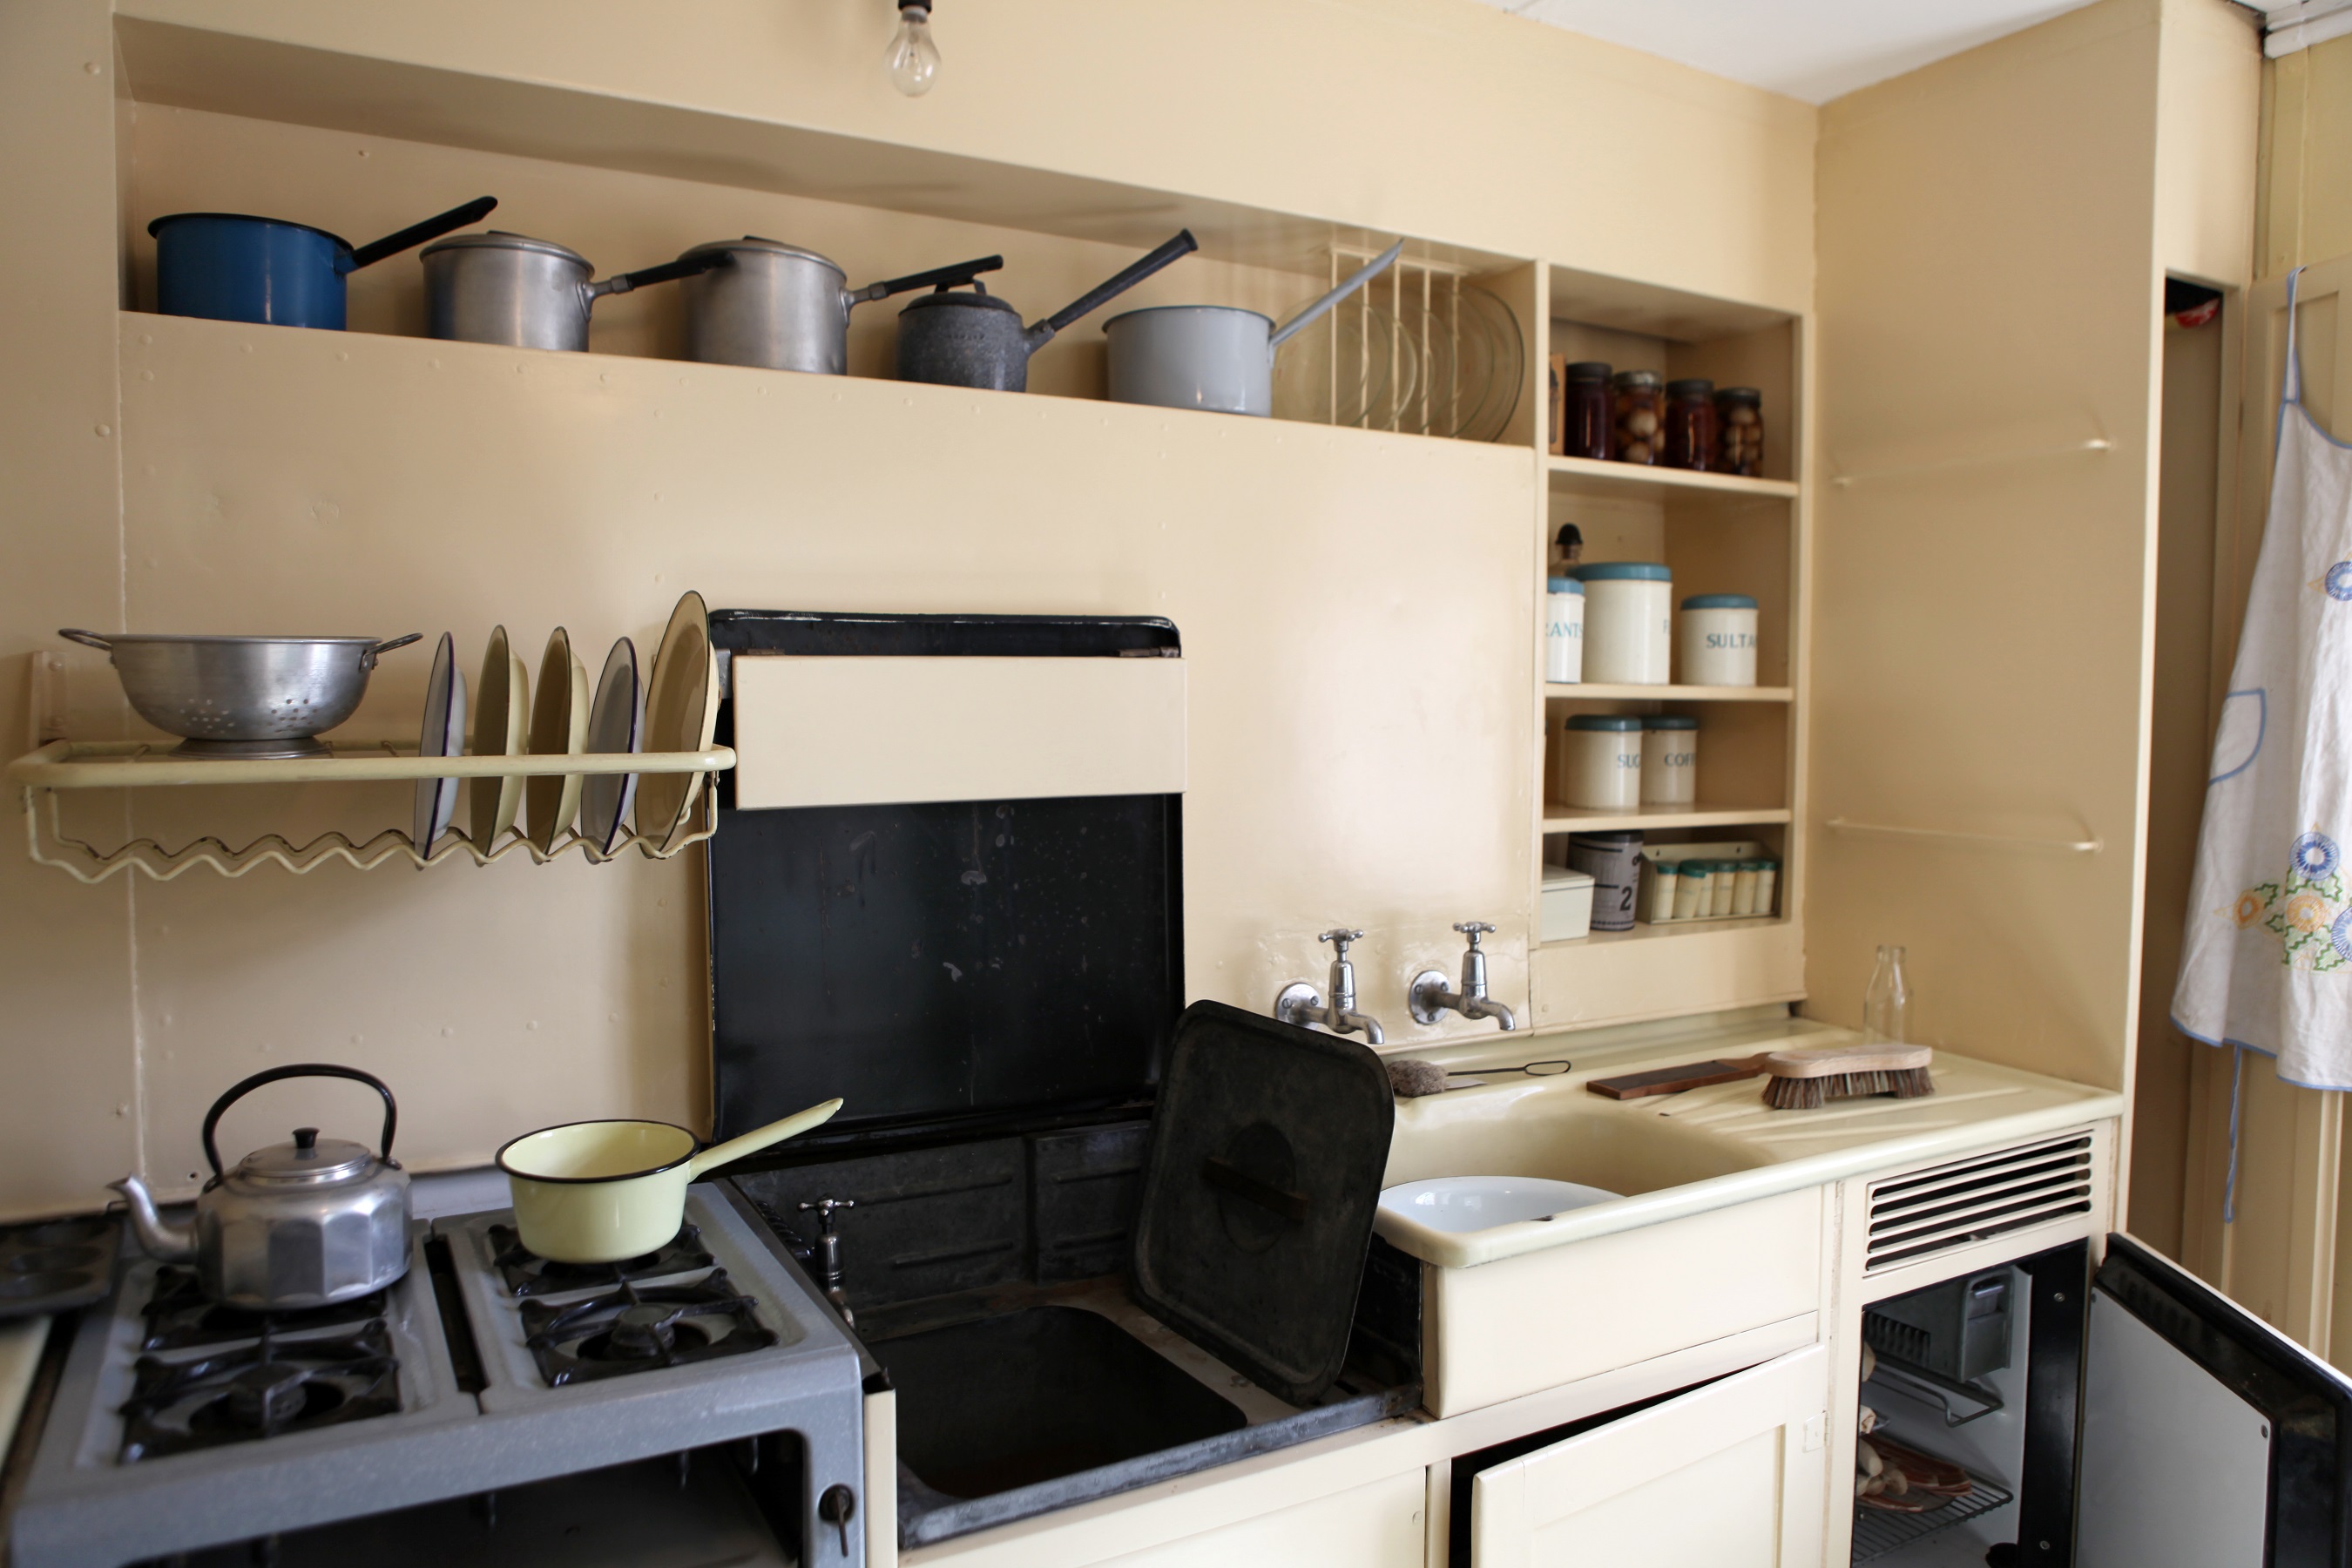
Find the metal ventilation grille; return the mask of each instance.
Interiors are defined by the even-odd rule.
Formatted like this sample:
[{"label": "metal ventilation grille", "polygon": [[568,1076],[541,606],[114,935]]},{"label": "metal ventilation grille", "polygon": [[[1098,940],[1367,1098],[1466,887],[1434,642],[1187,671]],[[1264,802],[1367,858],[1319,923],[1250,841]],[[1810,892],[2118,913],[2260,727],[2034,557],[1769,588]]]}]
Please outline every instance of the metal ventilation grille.
[{"label": "metal ventilation grille", "polygon": [[1973,1158],[1875,1184],[1870,1191],[1866,1271],[1881,1268],[2091,1210],[2092,1196],[2092,1136],[2084,1133]]}]

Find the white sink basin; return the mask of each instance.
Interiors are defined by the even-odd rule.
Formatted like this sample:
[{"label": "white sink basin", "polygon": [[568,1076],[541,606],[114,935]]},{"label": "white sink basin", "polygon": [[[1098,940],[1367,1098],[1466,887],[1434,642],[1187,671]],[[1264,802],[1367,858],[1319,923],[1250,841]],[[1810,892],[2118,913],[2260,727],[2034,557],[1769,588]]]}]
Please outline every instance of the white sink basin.
[{"label": "white sink basin", "polygon": [[1504,1225],[1535,1220],[1620,1197],[1617,1193],[1570,1182],[1534,1177],[1471,1175],[1430,1178],[1386,1188],[1379,1197],[1380,1208],[1432,1230],[1456,1235],[1472,1233]]}]

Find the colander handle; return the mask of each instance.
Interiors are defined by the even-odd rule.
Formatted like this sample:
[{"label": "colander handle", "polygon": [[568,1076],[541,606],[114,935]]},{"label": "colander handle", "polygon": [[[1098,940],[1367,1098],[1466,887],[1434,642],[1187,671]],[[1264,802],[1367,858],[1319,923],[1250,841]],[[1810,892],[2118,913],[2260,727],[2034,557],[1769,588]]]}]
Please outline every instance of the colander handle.
[{"label": "colander handle", "polygon": [[60,628],[58,635],[74,643],[111,653],[113,645],[107,639],[91,632],[77,628]]},{"label": "colander handle", "polygon": [[422,633],[412,633],[402,637],[375,644],[368,649],[362,657],[362,667],[363,671],[372,671],[379,656],[386,652],[421,641]]}]

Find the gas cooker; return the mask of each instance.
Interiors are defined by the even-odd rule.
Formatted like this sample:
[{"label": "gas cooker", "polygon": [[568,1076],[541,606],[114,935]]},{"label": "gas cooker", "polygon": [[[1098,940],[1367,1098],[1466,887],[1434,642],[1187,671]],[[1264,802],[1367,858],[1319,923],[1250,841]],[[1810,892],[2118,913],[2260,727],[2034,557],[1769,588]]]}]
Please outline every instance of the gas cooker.
[{"label": "gas cooker", "polygon": [[[380,1295],[314,1312],[258,1315],[204,1303],[187,1269],[135,1258],[119,1265],[113,1297],[81,1321],[11,1529],[16,1568],[103,1568],[466,1497],[493,1519],[498,1490],[784,1431],[796,1435],[806,1471],[792,1489],[807,1563],[863,1562],[863,1510],[820,1523],[816,1501],[836,1486],[863,1496],[862,1396],[858,1352],[729,1191],[708,1184],[689,1190],[685,1230],[656,1256],[592,1269],[548,1263],[519,1247],[509,1210],[443,1217],[416,1226],[410,1272]],[[743,1452],[782,1453],[773,1442]]]}]

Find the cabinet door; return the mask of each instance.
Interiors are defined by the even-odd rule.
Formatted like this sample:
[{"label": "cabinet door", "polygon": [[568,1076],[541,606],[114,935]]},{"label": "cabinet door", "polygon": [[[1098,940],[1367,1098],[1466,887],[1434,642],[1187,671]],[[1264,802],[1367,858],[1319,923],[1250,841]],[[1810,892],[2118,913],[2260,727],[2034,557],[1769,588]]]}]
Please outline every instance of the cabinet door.
[{"label": "cabinet door", "polygon": [[2342,1562],[2339,1544],[2352,1525],[2352,1500],[2344,1455],[2352,1438],[2352,1383],[2277,1331],[2149,1249],[2123,1236],[2112,1236],[2092,1292],[2084,1376],[2084,1412],[2075,1562],[2083,1568],[2133,1568],[2176,1563],[2209,1568]]},{"label": "cabinet door", "polygon": [[1102,1561],[1098,1568],[1294,1568],[1306,1563],[1335,1568],[1423,1568],[1426,1555],[1423,1519],[1426,1503],[1427,1470],[1414,1469],[1358,1488],[1150,1549]]},{"label": "cabinet door", "polygon": [[1817,1344],[1482,1472],[1473,1480],[1472,1556],[1476,1568],[1544,1568],[1607,1563],[1612,1568],[1790,1568],[1821,1563],[1828,1499],[1825,1443],[1827,1352]]}]

